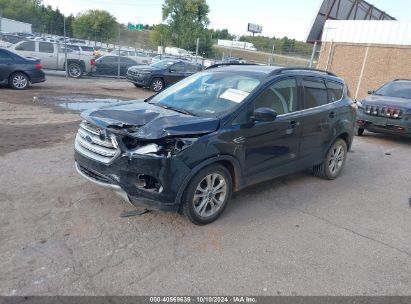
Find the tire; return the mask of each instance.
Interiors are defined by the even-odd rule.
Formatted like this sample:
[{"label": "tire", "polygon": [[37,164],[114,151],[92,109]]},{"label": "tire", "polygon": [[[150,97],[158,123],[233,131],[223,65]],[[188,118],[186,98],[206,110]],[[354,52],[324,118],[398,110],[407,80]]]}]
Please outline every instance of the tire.
[{"label": "tire", "polygon": [[141,88],[141,86],[136,84],[134,84],[135,87],[140,88]]},{"label": "tire", "polygon": [[[189,183],[184,193],[183,200],[182,210],[191,222],[197,225],[203,225],[211,223],[221,215],[226,207],[231,197],[232,191],[232,179],[230,173],[224,166],[216,164],[207,167],[198,172]],[[210,185],[213,185],[209,191]],[[214,194],[212,191],[213,188]]]},{"label": "tire", "polygon": [[362,136],[364,132],[365,129],[361,128],[358,128],[357,133],[358,136]]},{"label": "tire", "polygon": [[347,156],[347,146],[345,141],[341,139],[337,139],[327,152],[325,160],[320,164],[313,167],[313,171],[316,176],[320,177],[325,179],[332,180],[336,179],[341,173],[345,163]]},{"label": "tire", "polygon": [[150,89],[154,92],[159,92],[164,89],[164,81],[160,78],[153,78],[150,84]]},{"label": "tire", "polygon": [[73,78],[79,78],[81,77],[83,73],[83,69],[79,63],[69,63],[68,66],[68,75]]},{"label": "tire", "polygon": [[12,88],[18,90],[22,90],[27,89],[30,83],[29,79],[27,75],[23,73],[18,72],[13,74],[12,74],[9,81]]}]

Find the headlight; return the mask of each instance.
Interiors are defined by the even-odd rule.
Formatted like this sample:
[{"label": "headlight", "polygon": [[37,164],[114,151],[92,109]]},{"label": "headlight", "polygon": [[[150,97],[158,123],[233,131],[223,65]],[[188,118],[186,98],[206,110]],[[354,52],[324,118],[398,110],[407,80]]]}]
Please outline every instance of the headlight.
[{"label": "headlight", "polygon": [[173,138],[169,139],[164,139],[160,140],[156,143],[149,143],[143,146],[139,146],[134,149],[129,150],[130,155],[148,155],[160,157],[161,156],[166,157],[170,157],[184,150],[193,144],[198,138]]},{"label": "headlight", "polygon": [[156,144],[150,144],[143,146],[131,151],[133,155],[134,154],[138,154],[142,155],[151,154],[156,154],[160,149],[158,145]]}]

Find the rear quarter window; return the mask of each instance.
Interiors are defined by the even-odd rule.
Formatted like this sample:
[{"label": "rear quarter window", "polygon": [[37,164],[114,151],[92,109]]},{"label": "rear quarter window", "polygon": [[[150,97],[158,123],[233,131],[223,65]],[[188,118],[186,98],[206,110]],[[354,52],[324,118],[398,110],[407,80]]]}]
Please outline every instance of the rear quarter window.
[{"label": "rear quarter window", "polygon": [[0,62],[4,62],[13,60],[13,59],[7,52],[0,50]]},{"label": "rear quarter window", "polygon": [[34,52],[35,50],[35,42],[29,41],[25,42],[24,42],[17,46],[15,49],[21,51],[30,51]]}]

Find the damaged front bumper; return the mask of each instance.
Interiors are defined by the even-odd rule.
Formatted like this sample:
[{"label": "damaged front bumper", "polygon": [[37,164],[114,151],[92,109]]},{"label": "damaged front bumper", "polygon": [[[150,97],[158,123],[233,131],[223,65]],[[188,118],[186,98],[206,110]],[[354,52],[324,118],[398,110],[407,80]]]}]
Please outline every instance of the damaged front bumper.
[{"label": "damaged front bumper", "polygon": [[134,205],[143,205],[153,207],[163,210],[177,211],[179,207],[179,203],[176,199],[179,190],[182,185],[184,179],[191,170],[177,157],[156,157],[140,155],[136,156],[130,158],[127,154],[122,155],[115,159],[112,163],[108,164],[101,163],[87,157],[75,150],[75,160],[77,169],[82,176],[98,185],[112,190]]}]

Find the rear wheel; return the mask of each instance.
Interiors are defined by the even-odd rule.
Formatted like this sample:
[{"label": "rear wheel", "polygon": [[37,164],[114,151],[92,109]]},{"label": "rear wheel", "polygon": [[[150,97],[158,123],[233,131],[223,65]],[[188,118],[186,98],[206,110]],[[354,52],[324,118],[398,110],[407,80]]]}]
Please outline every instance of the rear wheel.
[{"label": "rear wheel", "polygon": [[357,133],[358,136],[362,136],[364,132],[364,128],[358,128]]},{"label": "rear wheel", "polygon": [[341,139],[337,139],[327,152],[326,159],[322,163],[313,167],[314,175],[330,180],[337,178],[341,172],[344,166],[346,160],[347,150],[347,146],[345,141]]},{"label": "rear wheel", "polygon": [[160,92],[164,87],[164,81],[160,78],[153,78],[150,85],[150,89],[155,92]]},{"label": "rear wheel", "polygon": [[80,64],[78,63],[69,63],[68,66],[68,75],[73,78],[80,78],[82,76],[83,72],[83,70]]},{"label": "rear wheel", "polygon": [[220,165],[212,165],[203,169],[193,177],[186,189],[183,199],[183,213],[190,219],[192,223],[199,225],[204,225],[212,222],[218,218],[221,215],[230,199],[232,191],[232,182],[231,175],[225,167]]},{"label": "rear wheel", "polygon": [[22,90],[26,89],[29,85],[29,81],[28,76],[23,73],[21,73],[17,72],[19,73],[14,73],[10,78],[10,83],[11,87],[17,90]]}]

